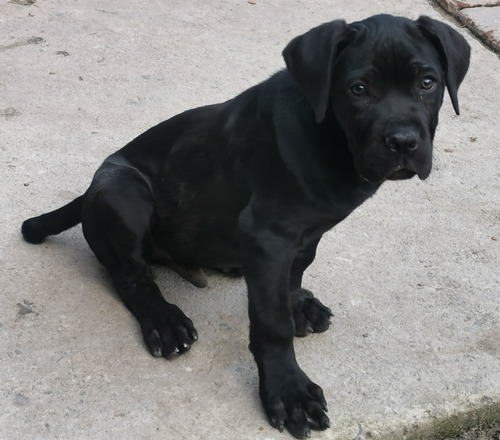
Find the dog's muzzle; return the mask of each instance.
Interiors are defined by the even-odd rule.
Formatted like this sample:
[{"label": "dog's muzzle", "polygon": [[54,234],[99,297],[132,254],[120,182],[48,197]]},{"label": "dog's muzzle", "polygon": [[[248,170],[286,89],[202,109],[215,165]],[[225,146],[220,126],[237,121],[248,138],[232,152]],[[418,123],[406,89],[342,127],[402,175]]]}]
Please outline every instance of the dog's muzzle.
[{"label": "dog's muzzle", "polygon": [[423,150],[429,150],[417,129],[411,126],[404,126],[394,127],[386,132],[384,136],[385,147],[388,155],[387,159],[388,163],[392,164],[392,168],[385,177],[385,179],[392,180],[402,180],[412,178],[417,174],[422,181],[429,176],[431,168],[431,155]]}]

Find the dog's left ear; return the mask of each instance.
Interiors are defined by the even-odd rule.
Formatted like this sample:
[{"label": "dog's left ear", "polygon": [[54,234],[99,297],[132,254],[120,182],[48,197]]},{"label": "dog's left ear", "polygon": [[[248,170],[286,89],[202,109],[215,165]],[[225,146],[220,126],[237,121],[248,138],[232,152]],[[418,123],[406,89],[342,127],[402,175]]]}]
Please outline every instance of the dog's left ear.
[{"label": "dog's left ear", "polygon": [[459,115],[459,107],[457,94],[458,89],[468,70],[470,59],[470,47],[464,38],[456,31],[448,25],[425,16],[421,16],[417,21],[417,24],[426,37],[431,41],[436,48],[440,56],[443,68],[444,68],[446,85],[456,114]]},{"label": "dog's left ear", "polygon": [[299,86],[311,105],[315,115],[316,122],[320,123],[324,119],[330,98],[333,64],[338,51],[339,44],[348,38],[355,31],[349,28],[344,20],[338,20],[323,24],[292,40],[282,52],[287,66],[288,71],[293,79]]}]

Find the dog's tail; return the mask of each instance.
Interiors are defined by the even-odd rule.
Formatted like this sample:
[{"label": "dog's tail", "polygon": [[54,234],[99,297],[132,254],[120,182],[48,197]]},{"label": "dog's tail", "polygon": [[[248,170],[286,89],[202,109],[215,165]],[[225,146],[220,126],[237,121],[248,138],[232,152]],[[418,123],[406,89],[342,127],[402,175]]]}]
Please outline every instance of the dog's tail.
[{"label": "dog's tail", "polygon": [[39,216],[28,219],[22,225],[21,231],[25,240],[31,243],[36,244],[42,243],[47,236],[58,234],[76,225],[81,222],[81,217],[84,194],[75,199],[71,202],[64,206],[51,212],[43,214]]}]

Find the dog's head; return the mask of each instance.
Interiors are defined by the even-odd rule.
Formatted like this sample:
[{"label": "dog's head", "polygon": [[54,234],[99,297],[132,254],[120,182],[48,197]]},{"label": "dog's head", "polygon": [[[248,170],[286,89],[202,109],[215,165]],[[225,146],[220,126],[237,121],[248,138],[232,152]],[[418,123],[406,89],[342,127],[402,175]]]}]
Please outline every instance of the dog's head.
[{"label": "dog's head", "polygon": [[432,143],[446,86],[456,113],[459,114],[457,91],[468,69],[471,49],[462,36],[448,25],[427,17],[420,17],[417,21],[386,15],[379,15],[348,25],[343,20],[326,23],[293,40],[283,52],[289,73],[301,89],[312,107],[317,123],[326,123],[330,113],[345,133],[357,173],[366,180],[376,182],[388,179],[404,179],[417,175],[424,180],[430,174],[432,163]]}]

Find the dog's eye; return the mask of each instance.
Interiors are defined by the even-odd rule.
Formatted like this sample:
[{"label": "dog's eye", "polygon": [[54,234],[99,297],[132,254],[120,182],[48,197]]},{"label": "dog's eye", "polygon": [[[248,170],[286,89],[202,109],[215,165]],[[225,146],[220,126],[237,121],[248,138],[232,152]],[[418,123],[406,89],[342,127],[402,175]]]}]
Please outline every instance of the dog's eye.
[{"label": "dog's eye", "polygon": [[426,77],[428,78],[424,78],[421,83],[421,88],[425,90],[429,90],[432,89],[435,83],[435,82],[432,78]]},{"label": "dog's eye", "polygon": [[360,83],[358,83],[351,87],[350,90],[354,95],[358,96],[362,96],[367,94],[367,90],[364,84]]}]

